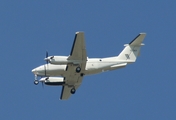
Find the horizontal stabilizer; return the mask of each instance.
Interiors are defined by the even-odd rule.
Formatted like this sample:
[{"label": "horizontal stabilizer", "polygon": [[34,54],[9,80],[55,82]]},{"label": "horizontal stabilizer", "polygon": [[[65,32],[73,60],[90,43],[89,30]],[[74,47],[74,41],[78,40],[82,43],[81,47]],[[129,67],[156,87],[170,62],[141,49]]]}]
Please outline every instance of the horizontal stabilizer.
[{"label": "horizontal stabilizer", "polygon": [[123,67],[127,65],[127,63],[121,63],[123,64],[119,64],[111,66],[111,68],[117,68],[120,67],[118,68]]}]

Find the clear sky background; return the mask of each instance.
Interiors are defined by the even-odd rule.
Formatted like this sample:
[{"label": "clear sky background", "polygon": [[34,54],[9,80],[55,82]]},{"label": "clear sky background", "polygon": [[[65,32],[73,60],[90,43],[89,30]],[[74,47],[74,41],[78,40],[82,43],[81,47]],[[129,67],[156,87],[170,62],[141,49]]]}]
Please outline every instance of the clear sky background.
[{"label": "clear sky background", "polygon": [[[0,5],[0,54],[1,58],[0,71],[0,119],[4,120],[8,119],[29,120],[63,119],[68,120],[72,119],[79,120],[171,120],[176,120],[176,64],[175,66],[176,56],[175,50],[176,42],[176,0],[163,0],[157,1],[149,0],[145,1],[137,0],[125,0],[121,1],[115,0],[91,0],[85,1],[81,0],[73,1],[54,0],[50,1],[44,0],[1,0]],[[45,63],[44,59],[46,50],[52,55],[69,55],[76,31],[84,31],[85,35],[87,52],[89,58],[94,57],[106,57],[118,55],[124,47],[123,45],[130,42],[141,32],[146,32],[147,35],[144,41],[145,45],[141,50],[141,55],[134,64],[129,65],[125,68],[118,70],[85,77],[82,84],[75,94],[69,100],[65,101],[59,100],[61,91],[61,87],[56,87],[44,86],[43,90],[41,83],[37,86],[33,84],[34,76],[31,72],[32,69]]]}]

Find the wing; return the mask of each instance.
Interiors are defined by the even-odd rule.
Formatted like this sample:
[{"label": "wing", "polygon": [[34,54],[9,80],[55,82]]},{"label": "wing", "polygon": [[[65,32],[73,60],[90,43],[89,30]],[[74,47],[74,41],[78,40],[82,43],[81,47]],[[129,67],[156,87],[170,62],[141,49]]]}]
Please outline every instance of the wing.
[{"label": "wing", "polygon": [[65,100],[69,98],[71,94],[71,92],[70,92],[72,88],[68,86],[66,86],[66,85],[62,87],[62,90],[60,98],[62,100],[66,99]]},{"label": "wing", "polygon": [[[60,98],[61,100],[68,99],[71,95],[71,90],[72,88],[79,89],[77,88],[81,85],[83,77],[83,76],[79,75],[82,73],[83,75],[85,68],[87,59],[87,55],[85,46],[84,33],[82,32],[76,32],[75,38],[73,44],[70,55],[68,58],[70,60],[72,60],[79,61],[75,64],[67,64],[66,73],[64,76],[65,78],[65,84],[62,88],[62,92]],[[76,67],[78,67],[78,65],[81,69],[80,73],[77,73],[76,71]]]},{"label": "wing", "polygon": [[87,55],[85,46],[84,33],[85,32],[76,32],[76,33],[72,47],[70,55],[68,59],[71,60],[75,60],[86,61],[87,59]]},{"label": "wing", "polygon": [[80,75],[80,73],[77,73],[75,72],[76,66],[72,65],[67,65],[67,74],[63,77],[65,77],[65,84],[62,88],[62,90],[60,98],[61,100],[65,100],[69,98],[71,95],[71,89],[74,88],[77,90],[79,86],[80,86],[82,82],[83,76]]}]

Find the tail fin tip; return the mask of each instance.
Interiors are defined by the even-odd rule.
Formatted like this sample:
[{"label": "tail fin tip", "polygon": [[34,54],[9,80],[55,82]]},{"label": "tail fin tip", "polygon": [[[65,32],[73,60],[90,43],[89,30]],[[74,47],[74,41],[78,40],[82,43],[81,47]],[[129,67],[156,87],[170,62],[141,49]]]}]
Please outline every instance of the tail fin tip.
[{"label": "tail fin tip", "polygon": [[142,45],[142,43],[146,35],[146,33],[140,33],[139,35],[132,40],[129,44],[130,45],[134,46],[133,45],[135,46]]}]

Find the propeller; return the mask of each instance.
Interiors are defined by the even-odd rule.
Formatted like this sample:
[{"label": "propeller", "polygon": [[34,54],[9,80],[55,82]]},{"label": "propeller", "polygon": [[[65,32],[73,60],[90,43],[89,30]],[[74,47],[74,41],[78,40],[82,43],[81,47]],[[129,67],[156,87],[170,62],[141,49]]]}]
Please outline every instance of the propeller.
[{"label": "propeller", "polygon": [[[48,58],[48,52],[46,50],[45,59],[44,59],[46,62],[45,66],[44,64],[45,76],[46,78],[46,65],[47,63],[47,68],[48,66],[49,61]],[[44,89],[44,85],[43,82],[45,81],[40,81],[42,82],[42,86]]]},{"label": "propeller", "polygon": [[54,56],[48,57],[48,52],[46,50],[46,55],[44,60],[45,60],[47,64],[51,61],[49,60],[54,58]]},{"label": "propeller", "polygon": [[[44,84],[43,83],[46,81],[44,80],[48,80],[50,78],[46,76],[48,75],[46,74],[47,70],[46,70],[48,67],[49,59],[53,59],[54,57],[55,56],[50,56],[52,57],[48,58],[48,52],[46,51],[45,57],[44,61],[45,59],[46,63],[44,66],[44,74],[45,78],[40,77],[42,78],[38,81],[42,82],[42,87],[44,88]],[[37,76],[35,76],[35,80],[37,80]],[[46,65],[47,65],[47,66],[46,67]]]},{"label": "propeller", "polygon": [[48,52],[46,50],[45,58],[44,59],[48,65],[49,60],[48,57]]},{"label": "propeller", "polygon": [[[48,56],[48,51],[46,51],[45,57],[44,61],[45,59],[46,63],[44,66],[45,71],[45,75],[46,79],[44,80],[48,80],[47,73],[46,75],[47,70],[46,70],[48,67],[48,63],[51,61],[49,60],[54,58],[54,56],[48,57],[49,55]],[[42,87],[44,87],[43,82],[45,81],[41,81],[42,83]],[[47,66],[46,67],[46,65],[47,65]]]},{"label": "propeller", "polygon": [[48,56],[48,52],[46,50],[45,58],[44,59],[48,65],[49,60]]},{"label": "propeller", "polygon": [[42,84],[43,89],[44,87],[44,82],[50,78],[48,77],[44,77],[46,78],[42,78],[39,80]]}]

